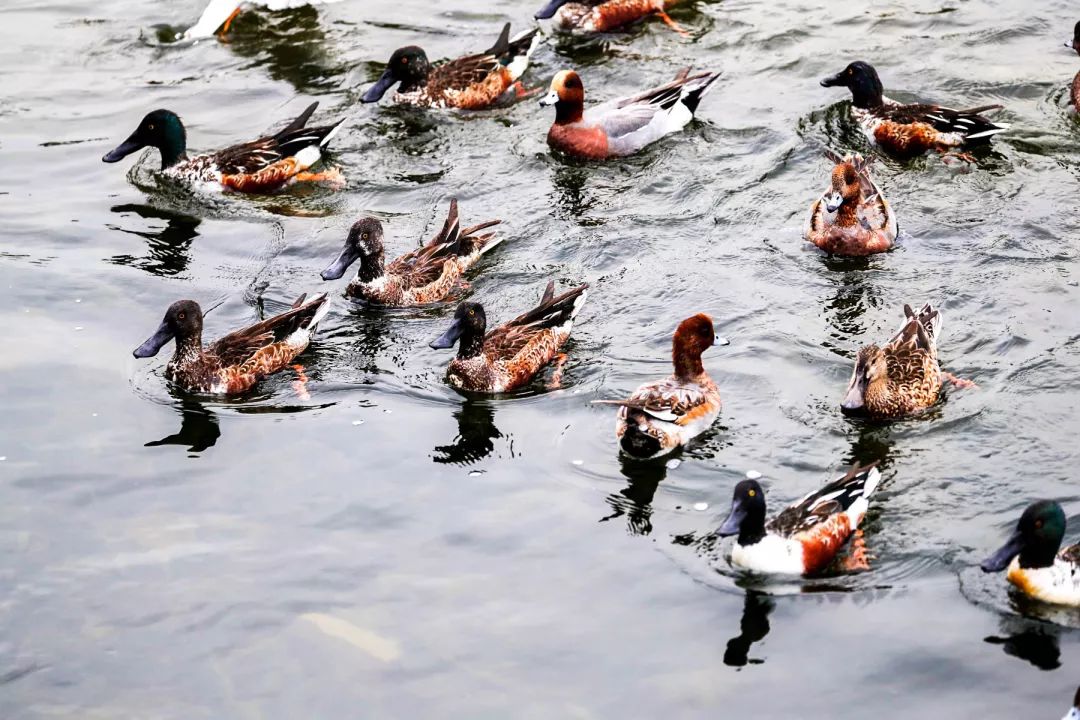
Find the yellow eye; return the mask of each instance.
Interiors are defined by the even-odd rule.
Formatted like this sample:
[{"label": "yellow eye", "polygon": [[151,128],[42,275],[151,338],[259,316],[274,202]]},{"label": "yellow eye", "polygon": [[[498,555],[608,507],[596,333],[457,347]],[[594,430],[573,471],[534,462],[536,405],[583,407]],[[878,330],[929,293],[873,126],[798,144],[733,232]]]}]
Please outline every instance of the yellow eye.
[{"label": "yellow eye", "polygon": [[369,234],[368,232],[364,232],[363,234],[362,232],[362,239],[366,239],[365,240],[369,238]]},{"label": "yellow eye", "polygon": [[752,489],[748,491],[749,498],[750,497],[755,497],[756,495],[756,491]]},{"label": "yellow eye", "polygon": [[469,315],[471,316],[475,316],[475,310],[471,309],[469,311]]}]

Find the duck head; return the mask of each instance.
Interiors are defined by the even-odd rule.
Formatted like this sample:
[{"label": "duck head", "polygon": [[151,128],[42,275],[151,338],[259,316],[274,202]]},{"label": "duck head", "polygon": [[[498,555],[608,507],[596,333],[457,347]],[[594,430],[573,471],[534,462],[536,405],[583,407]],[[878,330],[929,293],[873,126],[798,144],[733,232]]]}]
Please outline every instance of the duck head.
[{"label": "duck head", "polygon": [[715,344],[728,345],[728,340],[715,337],[713,321],[709,315],[699,313],[682,321],[675,331],[672,342],[672,357],[675,374],[682,379],[691,379],[704,373],[701,357],[704,352]]},{"label": "duck head", "polygon": [[1061,720],[1080,720],[1080,687],[1077,688],[1073,706],[1067,714]]},{"label": "duck head", "polygon": [[844,86],[852,92],[853,106],[861,108],[872,108],[881,106],[883,102],[883,87],[876,71],[871,65],[862,61],[851,62],[844,70],[819,82],[824,87]]},{"label": "duck head", "polygon": [[1080,22],[1077,22],[1074,28],[1074,35],[1071,43],[1065,43],[1065,47],[1070,47],[1080,55]]},{"label": "duck head", "polygon": [[171,304],[156,332],[132,352],[135,358],[146,358],[156,355],[165,344],[174,339],[176,340],[178,353],[181,348],[193,344],[197,349],[201,344],[201,336],[203,325],[203,314],[197,302],[190,300],[181,300]]},{"label": "duck head", "polygon": [[159,109],[147,114],[133,133],[122,143],[104,156],[102,160],[107,163],[114,163],[145,147],[155,147],[160,151],[163,170],[186,158],[186,131],[179,117],[169,110]]},{"label": "duck head", "polygon": [[865,400],[868,391],[875,390],[881,387],[887,381],[887,367],[884,353],[877,345],[870,345],[860,349],[857,354],[855,366],[844,398],[841,404],[841,411],[847,415],[857,415],[865,412]]},{"label": "duck head", "polygon": [[825,196],[825,206],[830,213],[835,212],[846,202],[853,202],[857,204],[861,191],[858,173],[852,163],[844,162],[835,166],[831,177],[832,191]]},{"label": "duck head", "polygon": [[1052,566],[1065,534],[1066,519],[1063,509],[1056,501],[1044,500],[1032,504],[1025,510],[1017,524],[1016,529],[1003,546],[983,562],[980,567],[985,572],[998,572],[1008,567],[1014,557],[1019,556],[1019,563],[1022,568],[1039,568]]},{"label": "duck head", "polygon": [[740,481],[734,488],[732,505],[729,515],[715,533],[721,537],[738,535],[739,545],[750,545],[761,539],[765,533],[765,522],[766,504],[763,490],[757,480],[748,480]]},{"label": "duck head", "polygon": [[572,70],[563,70],[556,74],[552,80],[549,91],[539,102],[542,107],[555,105],[556,111],[556,123],[561,124],[580,121],[583,113],[584,95],[583,83],[577,73]]},{"label": "duck head", "polygon": [[337,259],[321,272],[322,280],[334,280],[340,278],[353,263],[359,260],[360,264],[356,277],[363,282],[371,282],[383,274],[384,266],[383,228],[380,221],[371,217],[366,217],[354,223],[349,232],[344,245]]},{"label": "duck head", "polygon": [[431,67],[424,50],[417,46],[406,46],[394,51],[383,73],[373,86],[368,89],[362,97],[362,102],[367,103],[377,102],[395,84],[400,83],[399,92],[406,92],[410,91],[426,82]]},{"label": "duck head", "polygon": [[548,3],[534,14],[534,19],[548,19],[554,16],[554,14],[570,0],[551,0]]},{"label": "duck head", "polygon": [[459,341],[458,358],[465,359],[477,356],[481,353],[486,329],[486,317],[484,309],[479,303],[471,302],[464,302],[459,305],[449,328],[438,338],[429,344],[432,349],[448,349]]}]

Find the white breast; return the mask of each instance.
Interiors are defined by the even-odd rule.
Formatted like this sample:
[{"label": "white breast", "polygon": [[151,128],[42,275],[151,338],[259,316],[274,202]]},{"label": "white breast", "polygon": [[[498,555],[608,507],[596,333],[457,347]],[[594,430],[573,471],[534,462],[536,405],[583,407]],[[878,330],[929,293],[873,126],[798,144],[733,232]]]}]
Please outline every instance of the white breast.
[{"label": "white breast", "polygon": [[804,561],[802,544],[797,541],[767,533],[764,538],[753,545],[743,546],[736,543],[731,553],[731,562],[735,566],[755,572],[773,574],[801,575],[804,571]]},{"label": "white breast", "polygon": [[1048,603],[1070,606],[1080,607],[1080,567],[1058,558],[1050,568],[1022,569],[1019,565],[1019,556],[1010,563],[1008,574],[1009,581],[1026,591],[1031,596]]}]

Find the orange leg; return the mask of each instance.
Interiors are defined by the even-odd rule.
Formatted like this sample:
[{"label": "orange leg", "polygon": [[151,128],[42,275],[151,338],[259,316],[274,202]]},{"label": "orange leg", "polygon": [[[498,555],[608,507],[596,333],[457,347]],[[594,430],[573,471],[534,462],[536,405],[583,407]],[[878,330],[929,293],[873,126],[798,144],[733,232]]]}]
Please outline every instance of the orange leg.
[{"label": "orange leg", "polygon": [[550,380],[546,387],[549,390],[556,390],[561,388],[563,372],[564,366],[568,360],[568,356],[564,353],[558,353],[553,360],[554,369]]},{"label": "orange leg", "polygon": [[295,175],[293,179],[296,182],[321,182],[326,184],[335,189],[342,189],[345,185],[345,178],[341,171],[337,168],[329,168],[321,172],[316,173],[304,172],[300,172]]},{"label": "orange leg", "polygon": [[953,151],[945,147],[937,147],[937,151],[942,154],[942,159],[945,164],[951,164],[951,162],[958,160],[973,165],[977,163],[976,159],[971,154],[963,152]]},{"label": "orange leg", "polygon": [[978,385],[974,381],[957,377],[951,373],[947,372],[942,372],[942,378],[952,384],[956,387],[962,389],[978,389]]},{"label": "orange leg", "polygon": [[233,20],[241,13],[241,9],[237,7],[224,22],[218,34],[221,39],[227,34]]},{"label": "orange leg", "polygon": [[842,572],[849,572],[866,571],[871,569],[869,562],[872,558],[867,549],[864,536],[861,529],[857,529],[854,534],[852,540],[851,545],[846,557],[842,559],[839,565]]},{"label": "orange leg", "polygon": [[656,11],[657,14],[664,23],[683,37],[686,38],[690,37],[690,33],[685,30],[668,15],[664,10],[661,9]]},{"label": "orange leg", "polygon": [[306,401],[310,399],[310,395],[307,389],[307,384],[308,380],[303,366],[299,364],[295,364],[290,367],[297,373],[297,380],[291,384],[299,399]]},{"label": "orange leg", "polygon": [[541,93],[543,89],[542,87],[538,87],[530,89],[526,89],[524,85],[519,80],[512,86],[515,92],[515,99],[518,101],[527,99]]}]

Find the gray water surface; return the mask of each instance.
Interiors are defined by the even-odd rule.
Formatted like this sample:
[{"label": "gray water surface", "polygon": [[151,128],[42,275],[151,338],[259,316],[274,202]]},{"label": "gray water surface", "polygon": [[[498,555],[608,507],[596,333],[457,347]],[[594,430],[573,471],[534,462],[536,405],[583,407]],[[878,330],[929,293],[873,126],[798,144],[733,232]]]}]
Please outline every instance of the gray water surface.
[{"label": "gray water surface", "polygon": [[[488,48],[506,20],[525,27],[540,1],[351,0],[317,9],[242,14],[227,42],[168,43],[173,32],[198,18],[199,1],[7,0],[0,8],[0,257],[0,508],[0,718],[961,718],[1060,718],[1078,681],[1080,615],[1019,604],[999,577],[976,570],[1033,498],[1058,498],[1080,532],[1075,408],[1080,384],[1077,187],[1080,180],[1080,125],[1065,103],[1080,58],[1066,48],[1078,8],[1066,1],[696,2],[671,14],[693,34],[684,40],[656,20],[592,43],[547,41],[525,79],[540,86],[566,66],[580,70],[591,102],[633,93],[689,65],[724,72],[691,127],[630,159],[587,165],[551,156],[544,140],[553,113],[532,103],[461,117],[357,102],[395,47],[418,42],[436,59]],[[450,306],[383,314],[352,308],[317,273],[336,256],[349,225],[364,213],[382,218],[392,256],[435,233],[453,196],[466,224],[502,217],[506,241],[472,277],[471,297],[504,320],[535,303],[548,279],[593,286],[571,340],[563,390],[535,387],[503,399],[464,398],[441,381],[449,355],[426,347],[449,323]],[[896,251],[867,260],[830,260],[801,241],[800,228],[830,169],[817,146],[869,150],[847,118],[847,91],[817,85],[856,57],[876,64],[890,96],[964,106],[1003,103],[1012,127],[968,169],[931,158],[875,166],[905,234]],[[727,511],[733,484],[750,469],[761,472],[774,511],[858,462],[882,461],[884,480],[865,527],[874,571],[806,583],[761,585],[735,576],[708,535]],[[300,189],[272,198],[193,199],[154,180],[156,156],[109,166],[99,161],[151,108],[168,107],[183,116],[195,151],[250,139],[293,116],[318,98],[318,120],[350,116],[332,155],[349,180],[346,192]],[[304,398],[285,372],[234,402],[187,396],[165,383],[164,361],[130,357],[176,298],[225,302],[206,319],[208,340],[320,289],[338,299],[303,363],[310,381]],[[716,427],[669,466],[619,461],[611,409],[589,405],[668,372],[670,332],[684,316],[707,311],[731,343],[705,355],[726,403]],[[918,419],[880,426],[844,419],[837,410],[858,345],[888,339],[908,304],[931,300],[943,310],[942,364],[976,383]]]}]

